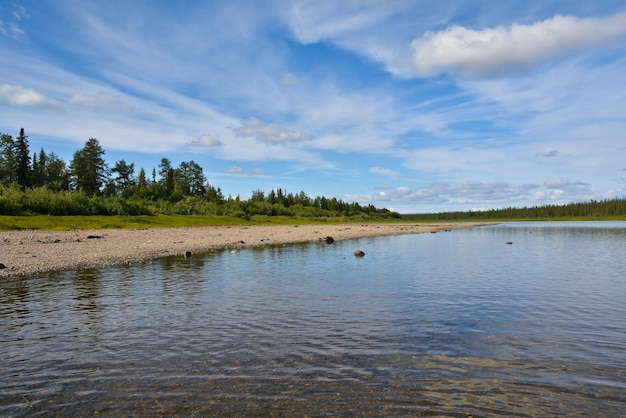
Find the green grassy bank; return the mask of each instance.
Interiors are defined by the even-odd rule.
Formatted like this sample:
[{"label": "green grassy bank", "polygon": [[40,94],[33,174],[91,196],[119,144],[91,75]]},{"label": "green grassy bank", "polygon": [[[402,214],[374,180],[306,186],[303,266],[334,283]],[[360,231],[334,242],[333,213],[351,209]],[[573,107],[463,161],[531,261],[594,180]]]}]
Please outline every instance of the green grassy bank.
[{"label": "green grassy bank", "polygon": [[338,217],[298,217],[257,215],[249,217],[249,220],[233,216],[211,216],[177,215],[103,216],[99,215],[81,216],[65,216],[34,215],[30,216],[0,216],[0,230],[26,230],[30,229],[51,230],[127,228],[131,229],[169,227],[225,226],[281,225],[328,224],[398,223],[402,220],[363,220]]}]

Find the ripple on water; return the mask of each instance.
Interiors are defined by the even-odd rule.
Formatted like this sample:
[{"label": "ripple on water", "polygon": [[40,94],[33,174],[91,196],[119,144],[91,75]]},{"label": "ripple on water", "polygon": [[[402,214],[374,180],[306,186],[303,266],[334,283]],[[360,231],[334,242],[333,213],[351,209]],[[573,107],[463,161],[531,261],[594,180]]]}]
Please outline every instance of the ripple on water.
[{"label": "ripple on water", "polygon": [[[622,268],[626,228],[584,228],[505,225],[435,234],[375,238],[335,243],[331,246],[299,245],[207,254],[97,270],[72,271],[24,278],[8,278],[0,283],[0,354],[2,361],[0,415],[153,415],[342,415],[546,416],[563,415],[619,416],[624,414],[626,379],[626,330],[624,326],[626,291]],[[368,256],[357,260],[350,254],[358,247]]]}]

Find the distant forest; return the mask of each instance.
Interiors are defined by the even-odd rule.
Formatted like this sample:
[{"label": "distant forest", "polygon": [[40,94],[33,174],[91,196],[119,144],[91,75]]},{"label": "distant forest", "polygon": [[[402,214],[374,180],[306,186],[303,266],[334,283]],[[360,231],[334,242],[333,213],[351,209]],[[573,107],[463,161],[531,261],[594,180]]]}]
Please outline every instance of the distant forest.
[{"label": "distant forest", "polygon": [[83,147],[75,152],[68,165],[53,152],[46,153],[43,148],[31,155],[27,136],[22,128],[18,137],[0,133],[0,215],[156,215],[161,214],[176,215],[232,216],[248,219],[255,215],[324,218],[343,218],[353,220],[372,220],[401,219],[409,221],[427,221],[582,218],[613,218],[626,216],[626,197],[580,203],[476,211],[402,215],[385,209],[345,202],[337,198],[311,197],[302,191],[295,194],[279,188],[266,192],[256,189],[248,200],[243,200],[238,196],[224,196],[222,190],[208,182],[201,166],[192,160],[180,163],[179,167],[173,167],[169,159],[162,158],[160,164],[148,174],[142,167],[136,175],[134,163],[119,160],[110,168],[104,159],[105,151],[95,138],[88,139]]},{"label": "distant forest", "polygon": [[501,209],[495,209],[483,211],[452,212],[428,214],[421,214],[401,215],[402,219],[414,221],[433,221],[456,220],[492,220],[517,219],[522,220],[564,218],[614,218],[626,216],[626,198],[617,198],[600,201],[592,200],[588,202],[564,204],[565,205],[551,205],[517,208],[512,207]]},{"label": "distant forest", "polygon": [[68,165],[54,152],[46,153],[43,148],[31,155],[27,136],[22,128],[18,137],[0,133],[0,215],[27,215],[38,214],[61,215],[155,215],[159,214],[180,215],[233,216],[248,219],[255,215],[317,217],[338,217],[368,220],[400,218],[398,213],[368,205],[363,207],[357,203],[348,203],[336,198],[311,197],[302,192],[294,194],[278,188],[267,192],[254,190],[250,199],[244,201],[238,196],[224,196],[222,190],[208,182],[201,166],[192,160],[180,163],[179,167],[173,167],[169,159],[162,158],[158,168],[153,168],[149,175],[142,167],[136,175],[134,163],[119,159],[111,168],[104,159],[105,151],[95,138],[88,139],[83,148],[76,151]]}]

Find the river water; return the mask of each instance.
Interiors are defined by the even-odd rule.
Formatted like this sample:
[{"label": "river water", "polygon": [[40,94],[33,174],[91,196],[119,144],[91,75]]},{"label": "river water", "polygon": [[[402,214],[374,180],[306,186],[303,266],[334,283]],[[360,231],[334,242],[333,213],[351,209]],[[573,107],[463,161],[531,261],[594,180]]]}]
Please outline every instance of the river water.
[{"label": "river water", "polygon": [[[428,234],[382,237],[322,244],[289,245],[237,251],[218,251],[186,258],[170,258],[135,265],[3,279],[0,283],[0,416],[44,415],[49,416],[148,416],[152,415],[309,416],[626,416],[626,222],[587,222],[583,223],[511,223]],[[352,256],[357,248],[367,253],[362,259]]]}]

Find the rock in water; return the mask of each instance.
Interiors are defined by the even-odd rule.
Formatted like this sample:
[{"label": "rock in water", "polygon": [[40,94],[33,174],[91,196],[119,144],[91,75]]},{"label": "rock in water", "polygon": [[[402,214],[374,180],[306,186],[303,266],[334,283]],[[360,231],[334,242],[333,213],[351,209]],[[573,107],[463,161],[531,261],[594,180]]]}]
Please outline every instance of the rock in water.
[{"label": "rock in water", "polygon": [[354,256],[357,257],[362,257],[366,254],[361,250],[357,250],[354,252]]}]

